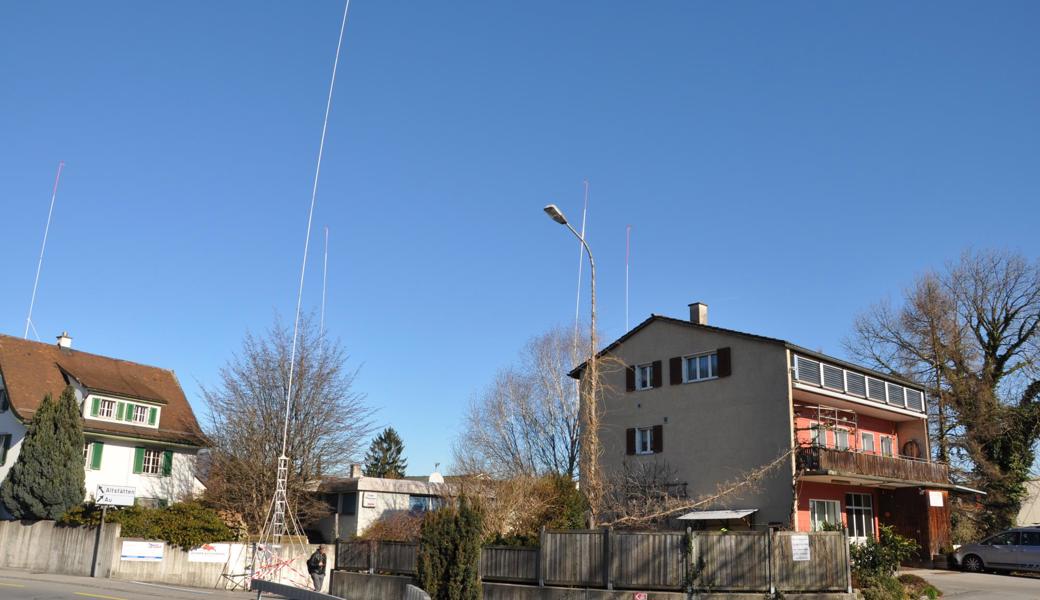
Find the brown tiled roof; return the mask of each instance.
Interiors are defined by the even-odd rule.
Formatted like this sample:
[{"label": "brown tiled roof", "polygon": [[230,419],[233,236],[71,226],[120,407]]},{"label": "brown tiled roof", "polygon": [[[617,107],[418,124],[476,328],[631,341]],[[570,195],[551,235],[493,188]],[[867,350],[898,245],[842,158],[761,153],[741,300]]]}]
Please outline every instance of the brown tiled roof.
[{"label": "brown tiled roof", "polygon": [[173,372],[168,370],[66,348],[0,334],[0,373],[7,389],[13,411],[23,421],[31,420],[44,396],[49,393],[56,399],[68,384],[67,374],[91,391],[163,404],[158,429],[121,423],[85,420],[84,431],[195,445],[205,445],[205,440],[194,414]]}]

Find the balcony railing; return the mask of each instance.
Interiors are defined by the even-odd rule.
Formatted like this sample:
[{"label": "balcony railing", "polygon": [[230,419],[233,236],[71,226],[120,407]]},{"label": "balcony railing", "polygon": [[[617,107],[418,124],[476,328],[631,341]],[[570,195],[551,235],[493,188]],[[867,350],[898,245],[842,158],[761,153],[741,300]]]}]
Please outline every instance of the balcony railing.
[{"label": "balcony railing", "polygon": [[949,484],[949,469],[945,464],[901,457],[890,457],[851,451],[812,446],[798,448],[797,463],[799,471],[809,473],[823,473],[848,477],[865,476],[910,482],[937,483]]}]

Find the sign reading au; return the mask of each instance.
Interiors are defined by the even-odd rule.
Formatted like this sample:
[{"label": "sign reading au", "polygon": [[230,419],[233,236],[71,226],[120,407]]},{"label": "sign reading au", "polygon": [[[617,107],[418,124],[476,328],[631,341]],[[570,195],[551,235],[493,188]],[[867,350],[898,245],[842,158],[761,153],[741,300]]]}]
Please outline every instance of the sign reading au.
[{"label": "sign reading au", "polygon": [[791,535],[790,538],[792,558],[793,561],[811,561],[811,553],[809,537],[808,535]]},{"label": "sign reading au", "polygon": [[95,501],[97,505],[108,506],[133,506],[135,498],[135,488],[131,486],[113,485],[99,484],[95,496]]}]

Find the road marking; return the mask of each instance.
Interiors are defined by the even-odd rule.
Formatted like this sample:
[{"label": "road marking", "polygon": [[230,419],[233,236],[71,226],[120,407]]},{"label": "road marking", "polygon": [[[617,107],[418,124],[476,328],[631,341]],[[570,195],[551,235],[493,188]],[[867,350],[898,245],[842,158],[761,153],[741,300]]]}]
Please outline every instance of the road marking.
[{"label": "road marking", "polygon": [[75,595],[85,597],[102,599],[107,600],[126,600],[125,598],[96,594],[85,593],[81,592],[74,592]]},{"label": "road marking", "polygon": [[180,591],[189,593],[204,594],[209,595],[213,593],[209,591],[203,591],[185,588],[169,586],[164,585],[140,582],[133,581],[132,583],[145,586],[162,588]]},{"label": "road marking", "polygon": [[25,586],[24,584],[20,584],[8,583],[0,582],[0,586],[7,587],[24,588]]}]

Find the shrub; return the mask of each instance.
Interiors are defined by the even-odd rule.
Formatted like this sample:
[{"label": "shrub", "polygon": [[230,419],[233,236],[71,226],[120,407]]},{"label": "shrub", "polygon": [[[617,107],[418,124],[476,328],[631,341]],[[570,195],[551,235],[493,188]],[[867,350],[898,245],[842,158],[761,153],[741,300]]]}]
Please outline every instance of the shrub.
[{"label": "shrub", "polygon": [[874,581],[884,577],[891,578],[901,562],[915,556],[920,548],[914,540],[896,534],[891,526],[881,525],[879,529],[879,540],[869,539],[864,543],[851,545],[852,570],[855,581],[860,582],[860,587],[868,587],[862,583],[868,580]]},{"label": "shrub", "polygon": [[900,581],[890,575],[873,575],[861,580],[861,586],[860,590],[864,600],[907,600],[908,597],[903,585]]},{"label": "shrub", "polygon": [[906,573],[898,576],[898,580],[904,587],[909,594],[911,598],[917,599],[925,596],[931,600],[935,600],[941,596],[943,592],[921,577],[913,574]]},{"label": "shrub", "polygon": [[[195,502],[175,504],[165,508],[151,509],[134,506],[108,511],[105,522],[121,524],[121,536],[162,540],[187,551],[204,543],[233,540],[234,533],[225,525],[216,512]],[[57,522],[61,525],[72,526],[97,526],[100,522],[102,509],[94,504],[87,504],[72,509]]]},{"label": "shrub", "polygon": [[418,541],[420,537],[420,530],[423,520],[422,515],[407,511],[389,511],[371,524],[359,535],[360,539],[371,540],[414,542]]},{"label": "shrub", "polygon": [[482,596],[479,574],[479,563],[483,514],[480,509],[463,496],[457,506],[451,506],[427,513],[424,517],[421,529],[417,568],[420,584],[433,600],[479,600]]}]

